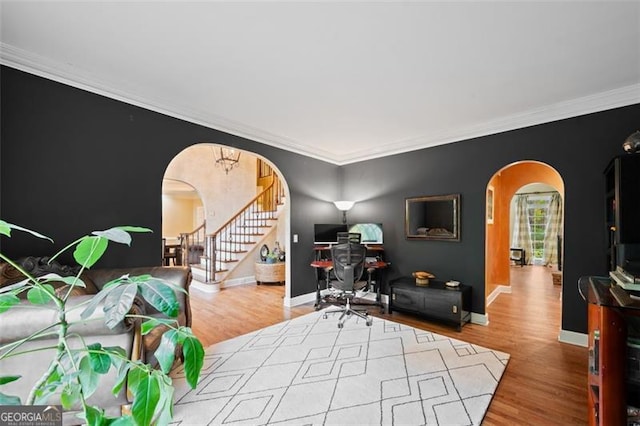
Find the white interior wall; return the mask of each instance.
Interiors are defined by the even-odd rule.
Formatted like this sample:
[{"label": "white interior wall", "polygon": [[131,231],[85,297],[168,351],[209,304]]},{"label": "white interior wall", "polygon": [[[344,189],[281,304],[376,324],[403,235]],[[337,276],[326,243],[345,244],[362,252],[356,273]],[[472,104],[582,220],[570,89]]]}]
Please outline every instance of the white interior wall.
[{"label": "white interior wall", "polygon": [[[165,173],[165,179],[172,179],[181,181],[193,186],[202,201],[204,209],[204,218],[206,222],[206,233],[213,233],[221,226],[234,214],[248,203],[257,194],[256,183],[256,157],[243,152],[240,157],[239,166],[233,169],[227,175],[223,169],[215,165],[215,161],[212,144],[204,143],[186,148],[172,160]],[[191,214],[197,216],[199,212],[195,211]]]},{"label": "white interior wall", "polygon": [[202,222],[198,222],[196,212],[198,208],[203,206],[199,199],[177,195],[163,195],[162,212],[163,216],[162,225],[162,236],[167,239],[167,243],[174,244],[178,242],[180,234],[193,231]]}]

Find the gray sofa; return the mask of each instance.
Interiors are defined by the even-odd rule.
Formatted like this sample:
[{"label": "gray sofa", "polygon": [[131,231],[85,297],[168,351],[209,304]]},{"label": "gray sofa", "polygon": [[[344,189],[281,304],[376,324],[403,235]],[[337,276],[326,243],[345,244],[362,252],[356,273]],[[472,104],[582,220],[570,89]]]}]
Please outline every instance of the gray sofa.
[{"label": "gray sofa", "polygon": [[[129,320],[112,329],[106,327],[100,317],[105,316],[100,306],[88,321],[80,321],[81,308],[69,313],[70,321],[79,321],[69,329],[77,336],[70,340],[77,343],[82,339],[86,345],[98,342],[105,346],[118,346],[123,348],[129,358],[156,365],[154,354],[165,328],[159,326],[143,337],[140,332],[140,320]],[[56,339],[55,335],[49,339],[45,338],[26,343],[19,348],[21,355],[0,359],[0,370],[4,376],[8,373],[22,376],[19,380],[0,387],[0,393],[19,396],[24,403],[33,384],[40,378],[51,361]],[[148,274],[167,281],[188,290],[192,278],[190,267],[145,267],[121,269],[108,269],[86,270],[81,276],[87,288],[75,288],[67,306],[74,306],[85,302],[101,290],[106,283],[125,274],[132,276]],[[0,315],[0,347],[19,340],[55,322],[56,312],[44,306],[35,306],[25,300]],[[116,416],[120,414],[121,407],[129,403],[125,388],[115,397],[110,391],[116,380],[116,373],[112,367],[107,375],[102,376],[99,388],[87,402],[105,409],[109,415]],[[21,266],[37,277],[50,272],[65,276],[76,275],[77,269],[55,263],[49,264],[47,258],[30,257],[20,260]],[[9,264],[0,264],[0,288],[22,280],[22,275]],[[180,304],[179,323],[184,326],[191,326],[191,312],[188,296],[176,290],[176,295]],[[141,298],[134,303],[133,313],[165,317]],[[76,424],[81,421],[76,417],[77,411],[71,410],[64,413],[64,424]],[[48,402],[51,406],[60,404],[59,395],[53,395]],[[55,291],[64,291],[61,284]]]}]

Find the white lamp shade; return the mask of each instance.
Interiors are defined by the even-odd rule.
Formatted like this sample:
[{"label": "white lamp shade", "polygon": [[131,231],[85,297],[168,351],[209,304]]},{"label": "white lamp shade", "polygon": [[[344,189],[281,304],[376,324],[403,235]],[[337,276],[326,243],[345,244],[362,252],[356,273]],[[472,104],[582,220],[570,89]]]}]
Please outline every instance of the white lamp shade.
[{"label": "white lamp shade", "polygon": [[335,206],[340,210],[343,211],[347,211],[351,209],[354,206],[355,202],[353,201],[334,201]]}]

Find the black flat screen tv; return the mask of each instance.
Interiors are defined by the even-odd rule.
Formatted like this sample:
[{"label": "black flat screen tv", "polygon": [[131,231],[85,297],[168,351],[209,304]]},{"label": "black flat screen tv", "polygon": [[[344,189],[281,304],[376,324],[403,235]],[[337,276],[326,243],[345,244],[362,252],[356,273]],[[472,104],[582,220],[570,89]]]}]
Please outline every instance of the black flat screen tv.
[{"label": "black flat screen tv", "polygon": [[358,223],[349,225],[349,233],[361,233],[361,244],[383,244],[383,229],[381,223]]},{"label": "black flat screen tv", "polygon": [[314,244],[318,245],[327,244],[337,244],[338,240],[337,236],[338,232],[348,232],[348,225],[344,224],[314,224]]}]

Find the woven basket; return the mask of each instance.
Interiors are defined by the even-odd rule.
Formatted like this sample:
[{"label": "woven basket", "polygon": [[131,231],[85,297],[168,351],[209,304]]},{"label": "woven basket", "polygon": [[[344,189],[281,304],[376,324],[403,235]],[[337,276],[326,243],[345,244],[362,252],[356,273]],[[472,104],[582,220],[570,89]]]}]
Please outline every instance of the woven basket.
[{"label": "woven basket", "polygon": [[280,283],[285,281],[285,262],[278,262],[270,264],[269,263],[255,262],[255,280],[259,283],[263,282],[268,283]]}]

